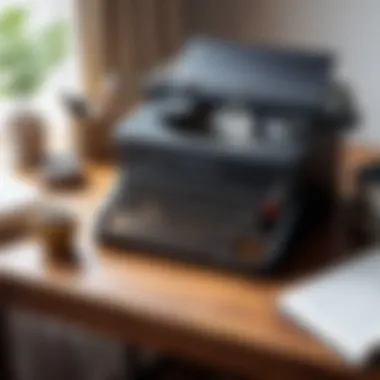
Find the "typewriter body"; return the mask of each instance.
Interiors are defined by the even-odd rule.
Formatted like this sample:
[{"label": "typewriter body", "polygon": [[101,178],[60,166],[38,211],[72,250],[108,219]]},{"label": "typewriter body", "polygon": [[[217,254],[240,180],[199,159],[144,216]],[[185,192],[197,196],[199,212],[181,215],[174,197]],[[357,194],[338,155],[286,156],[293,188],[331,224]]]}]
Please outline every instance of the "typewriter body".
[{"label": "typewriter body", "polygon": [[148,76],[142,85],[145,101],[119,124],[114,137],[119,159],[120,176],[100,213],[97,230],[98,237],[102,243],[127,250],[135,250],[250,273],[274,271],[290,252],[301,226],[332,205],[336,194],[336,180],[339,169],[339,149],[342,133],[354,122],[354,111],[350,94],[332,79],[333,60],[330,55],[241,45],[234,43],[198,38],[189,42],[174,59]]}]

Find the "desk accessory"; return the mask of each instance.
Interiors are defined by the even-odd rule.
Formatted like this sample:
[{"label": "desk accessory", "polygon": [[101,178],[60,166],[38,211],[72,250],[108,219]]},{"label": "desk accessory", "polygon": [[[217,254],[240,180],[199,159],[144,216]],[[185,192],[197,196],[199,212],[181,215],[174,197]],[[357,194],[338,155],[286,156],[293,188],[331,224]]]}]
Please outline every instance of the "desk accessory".
[{"label": "desk accessory", "polygon": [[74,215],[69,211],[52,207],[42,209],[34,221],[34,228],[37,238],[45,252],[47,260],[54,262],[68,264],[78,264],[78,259],[74,243],[77,227],[77,223]]},{"label": "desk accessory", "polygon": [[44,163],[42,169],[42,180],[47,187],[59,190],[66,190],[77,189],[83,186],[85,182],[84,170],[79,160],[73,154],[61,154],[48,157]]},{"label": "desk accessory", "polygon": [[12,145],[12,149],[15,154],[14,157],[15,166],[19,169],[24,170],[35,168],[42,163],[46,153],[46,127],[43,118],[37,113],[24,110],[12,115],[8,122],[10,141]]},{"label": "desk accessory", "polygon": [[63,103],[72,119],[72,133],[74,145],[79,157],[85,160],[96,161],[107,161],[114,157],[114,150],[112,145],[111,136],[117,116],[120,93],[120,86],[119,79],[114,76],[107,76],[103,84],[99,102],[90,102],[82,96],[77,95],[67,94],[63,97]]}]

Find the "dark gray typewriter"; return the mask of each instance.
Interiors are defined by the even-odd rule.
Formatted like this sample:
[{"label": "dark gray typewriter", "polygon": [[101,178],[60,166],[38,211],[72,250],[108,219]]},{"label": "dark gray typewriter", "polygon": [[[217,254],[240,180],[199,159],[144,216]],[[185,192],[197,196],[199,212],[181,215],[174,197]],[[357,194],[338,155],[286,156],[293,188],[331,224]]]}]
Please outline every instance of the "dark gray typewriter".
[{"label": "dark gray typewriter", "polygon": [[144,103],[121,122],[114,136],[120,160],[120,177],[100,214],[97,233],[102,243],[126,250],[136,250],[251,273],[272,271],[286,258],[301,226],[332,204],[335,194],[336,175],[339,168],[339,148],[342,132],[354,123],[354,111],[348,91],[332,80],[333,59],[329,54],[245,46],[234,43],[205,39],[189,41],[178,55],[165,66],[151,73],[143,82]]}]

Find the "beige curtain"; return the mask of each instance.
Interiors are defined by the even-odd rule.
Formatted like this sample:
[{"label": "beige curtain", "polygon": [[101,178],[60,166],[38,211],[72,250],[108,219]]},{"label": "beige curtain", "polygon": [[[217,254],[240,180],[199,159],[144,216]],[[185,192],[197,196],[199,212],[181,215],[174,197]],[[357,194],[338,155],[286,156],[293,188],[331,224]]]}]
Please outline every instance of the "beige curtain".
[{"label": "beige curtain", "polygon": [[123,86],[123,97],[125,101],[125,106],[139,98],[139,84],[142,74],[161,61],[165,59],[178,49],[185,39],[184,14],[183,0],[78,0],[78,16],[80,52],[82,75],[86,92],[90,98],[95,100],[99,94],[101,82],[106,74],[113,73],[119,76]]}]

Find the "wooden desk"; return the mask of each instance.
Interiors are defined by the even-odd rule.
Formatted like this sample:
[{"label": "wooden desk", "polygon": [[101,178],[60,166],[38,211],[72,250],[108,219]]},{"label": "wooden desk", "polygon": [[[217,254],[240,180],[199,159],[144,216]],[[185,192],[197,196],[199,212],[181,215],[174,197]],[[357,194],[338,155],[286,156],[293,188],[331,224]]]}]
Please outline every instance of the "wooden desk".
[{"label": "wooden desk", "polygon": [[[208,269],[148,257],[131,252],[127,254],[96,247],[91,237],[91,225],[96,216],[96,210],[115,177],[112,169],[105,167],[89,167],[91,187],[74,196],[53,195],[61,201],[66,202],[78,212],[82,227],[79,242],[83,256],[83,269],[79,270],[49,265],[43,261],[42,252],[33,240],[25,240],[16,244],[2,247],[0,257],[0,302],[4,307],[25,309],[53,316],[119,339],[123,339],[138,346],[146,346],[245,375],[266,379],[331,378],[373,379],[380,378],[380,372],[372,371],[357,373],[346,367],[336,354],[280,316],[276,309],[275,300],[284,287],[304,274],[346,255],[344,230],[338,217],[306,237],[299,247],[285,275],[271,279],[245,278]],[[347,173],[353,167],[372,157],[375,153],[358,149],[349,149],[345,155]]]}]

